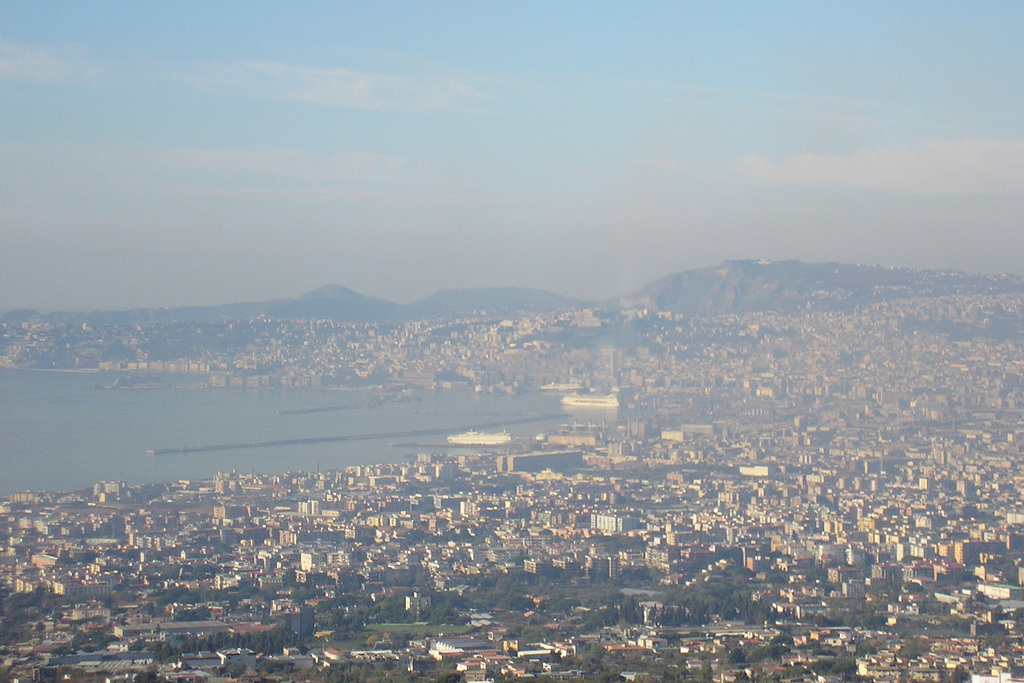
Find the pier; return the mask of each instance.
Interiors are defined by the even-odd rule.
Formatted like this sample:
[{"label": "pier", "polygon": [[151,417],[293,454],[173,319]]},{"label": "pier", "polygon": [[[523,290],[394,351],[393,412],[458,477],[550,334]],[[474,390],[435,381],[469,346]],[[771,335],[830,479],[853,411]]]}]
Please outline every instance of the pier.
[{"label": "pier", "polygon": [[559,413],[528,416],[487,423],[403,431],[299,438],[224,444],[187,446],[146,450],[148,455],[157,455],[178,454],[225,450],[249,449],[338,442],[406,438],[437,435],[474,430],[492,429],[512,424],[520,424],[544,421],[564,417]]},{"label": "pier", "polygon": [[381,400],[379,401],[373,401],[357,404],[318,407],[295,409],[286,409],[277,411],[279,416],[286,416],[327,412],[331,412],[355,409],[366,409],[382,406],[386,402]]}]

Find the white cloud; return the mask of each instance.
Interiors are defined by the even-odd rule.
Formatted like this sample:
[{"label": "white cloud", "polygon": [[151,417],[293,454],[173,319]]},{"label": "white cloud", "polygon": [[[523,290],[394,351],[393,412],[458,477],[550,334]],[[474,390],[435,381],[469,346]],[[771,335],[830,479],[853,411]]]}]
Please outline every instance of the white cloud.
[{"label": "white cloud", "polygon": [[64,55],[50,49],[0,41],[0,79],[55,84],[73,84],[92,81],[102,77],[102,70],[79,55]]},{"label": "white cloud", "polygon": [[740,174],[768,182],[809,185],[832,185],[866,189],[878,189],[909,194],[982,194],[1003,195],[1024,193],[1024,139],[977,139],[955,140],[935,139],[921,142],[914,146],[879,147],[860,150],[848,155],[794,154],[775,161],[763,156],[740,157],[738,170]]},{"label": "white cloud", "polygon": [[233,65],[214,69],[195,79],[272,99],[319,104],[344,108],[383,111],[430,112],[480,110],[491,97],[487,93],[462,80],[446,76],[427,76],[415,78],[390,74],[361,72],[340,68],[320,68],[288,65],[276,62],[244,61]]},{"label": "white cloud", "polygon": [[366,152],[320,153],[284,148],[253,149],[237,148],[177,148],[103,144],[0,141],[0,157],[11,172],[12,182],[7,184],[35,182],[46,183],[48,178],[60,176],[63,183],[75,178],[92,184],[108,178],[117,183],[132,179],[163,179],[213,187],[266,186],[304,187],[312,191],[350,189],[409,187],[436,187],[449,184],[448,180],[420,159]]}]

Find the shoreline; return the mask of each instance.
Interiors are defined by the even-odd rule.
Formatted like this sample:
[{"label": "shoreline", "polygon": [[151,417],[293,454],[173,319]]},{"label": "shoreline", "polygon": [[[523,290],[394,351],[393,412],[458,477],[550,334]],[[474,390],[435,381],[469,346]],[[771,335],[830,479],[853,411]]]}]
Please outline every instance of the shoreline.
[{"label": "shoreline", "polygon": [[54,368],[28,368],[5,365],[0,365],[0,371],[28,372],[41,373],[72,374],[98,374],[102,372],[116,372],[114,371],[103,371],[96,368],[82,368],[78,369],[70,368],[66,369]]}]

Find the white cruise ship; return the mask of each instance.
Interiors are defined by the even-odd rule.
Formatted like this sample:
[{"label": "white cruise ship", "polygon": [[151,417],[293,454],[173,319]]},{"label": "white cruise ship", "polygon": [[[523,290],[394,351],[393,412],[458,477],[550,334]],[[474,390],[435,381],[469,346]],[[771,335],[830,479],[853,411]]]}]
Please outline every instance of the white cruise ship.
[{"label": "white cruise ship", "polygon": [[479,432],[472,430],[463,433],[452,435],[447,437],[447,441],[451,444],[456,445],[478,445],[495,446],[510,443],[512,439],[511,435],[506,432],[495,433]]},{"label": "white cruise ship", "polygon": [[618,408],[620,404],[617,394],[613,393],[605,395],[583,395],[576,393],[562,397],[562,402],[565,406],[572,407],[584,408],[605,409]]}]

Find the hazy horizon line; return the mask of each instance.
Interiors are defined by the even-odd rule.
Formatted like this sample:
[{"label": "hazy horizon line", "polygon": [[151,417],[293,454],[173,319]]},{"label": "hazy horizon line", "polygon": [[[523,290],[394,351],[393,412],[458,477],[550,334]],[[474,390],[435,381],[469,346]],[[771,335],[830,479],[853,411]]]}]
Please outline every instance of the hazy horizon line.
[{"label": "hazy horizon line", "polygon": [[293,301],[328,288],[341,288],[362,297],[401,307],[409,307],[445,292],[468,292],[492,290],[515,290],[530,291],[553,295],[580,304],[597,304],[607,301],[633,296],[639,291],[657,282],[680,274],[711,270],[730,264],[747,263],[762,265],[792,263],[815,266],[832,265],[861,268],[876,268],[893,271],[928,272],[983,277],[1024,277],[1024,274],[1007,271],[978,271],[954,268],[898,266],[875,263],[832,261],[809,261],[797,258],[777,259],[753,258],[723,259],[716,264],[668,272],[654,277],[632,291],[609,296],[583,297],[564,294],[549,288],[523,285],[485,285],[465,287],[441,287],[429,294],[406,301],[399,301],[363,292],[348,285],[331,282],[288,296],[238,300],[210,303],[118,307],[106,308],[96,307],[79,309],[20,306],[0,308],[0,313],[29,312],[41,315],[56,314],[112,313],[151,310],[207,309],[227,306],[248,305]]}]

